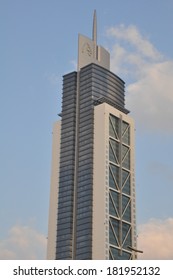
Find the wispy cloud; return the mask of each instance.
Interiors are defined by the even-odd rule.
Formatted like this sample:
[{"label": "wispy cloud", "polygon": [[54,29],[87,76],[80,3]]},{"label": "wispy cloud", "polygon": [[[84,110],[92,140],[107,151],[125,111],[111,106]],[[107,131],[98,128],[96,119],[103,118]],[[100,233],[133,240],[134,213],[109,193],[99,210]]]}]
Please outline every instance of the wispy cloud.
[{"label": "wispy cloud", "polygon": [[122,25],[115,27],[108,30],[108,36],[113,39],[113,43],[111,52],[112,56],[112,62],[111,69],[117,74],[124,77],[130,81],[126,89],[126,106],[132,111],[135,118],[140,127],[151,130],[173,132],[173,126],[170,126],[171,120],[173,120],[173,75],[173,60],[166,59],[145,36],[141,35],[140,31],[134,26],[127,26]]},{"label": "wispy cloud", "polygon": [[139,254],[138,258],[141,259],[152,260],[153,259],[162,260],[160,259],[167,260],[172,260],[173,258],[173,218],[167,218],[169,219],[162,220],[152,219],[148,221],[148,223],[139,226],[138,231],[139,231],[138,238],[138,248],[139,248],[145,252],[143,254]]},{"label": "wispy cloud", "polygon": [[46,257],[46,247],[47,241],[45,236],[29,226],[15,225],[9,230],[7,239],[1,240],[0,241],[0,259],[3,260],[15,260],[22,259],[20,260],[35,259],[45,259]]},{"label": "wispy cloud", "polygon": [[77,69],[77,61],[75,60],[71,60],[70,62],[73,67],[73,70],[71,71],[76,71]]},{"label": "wispy cloud", "polygon": [[136,26],[132,25],[126,27],[124,24],[121,24],[121,25],[114,27],[111,28],[107,31],[109,36],[110,35],[116,37],[116,39],[121,40],[122,40],[127,43],[129,43],[133,48],[134,46],[135,51],[141,55],[142,57],[146,57],[152,59],[157,60],[161,58],[161,55],[148,39],[149,38],[146,38],[141,34]]},{"label": "wispy cloud", "polygon": [[59,75],[55,73],[50,73],[52,74],[45,74],[46,77],[49,81],[51,85],[56,86],[54,85],[58,86],[56,85],[61,85],[62,81],[62,77]]}]

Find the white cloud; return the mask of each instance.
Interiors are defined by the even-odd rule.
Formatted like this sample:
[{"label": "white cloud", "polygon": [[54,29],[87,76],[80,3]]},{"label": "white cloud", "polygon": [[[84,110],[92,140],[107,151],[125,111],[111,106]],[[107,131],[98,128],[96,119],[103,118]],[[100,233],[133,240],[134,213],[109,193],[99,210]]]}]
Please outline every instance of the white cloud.
[{"label": "white cloud", "polygon": [[113,72],[130,80],[129,84],[126,89],[126,107],[130,109],[139,126],[146,129],[160,131],[173,132],[173,126],[169,124],[173,121],[173,78],[173,60],[168,60],[150,43],[148,39],[142,36],[136,27],[132,26],[126,27],[122,25],[121,26],[109,29],[108,31],[108,35],[115,40],[111,51],[112,57],[112,63],[111,67]]},{"label": "white cloud", "polygon": [[150,43],[148,39],[141,35],[139,31],[136,26],[132,25],[125,27],[123,24],[119,25],[120,26],[110,28],[107,33],[108,33],[108,35],[116,37],[118,40],[122,40],[128,43],[135,48],[135,50],[143,56],[148,58],[155,59],[157,60],[161,58],[161,56],[160,54],[154,46]]},{"label": "white cloud", "polygon": [[45,259],[46,257],[46,247],[47,241],[45,236],[34,229],[28,226],[14,225],[9,231],[8,236],[5,240],[0,240],[0,259],[2,260],[6,260],[10,259],[15,260],[22,259],[20,260],[35,259]]},{"label": "white cloud", "polygon": [[139,80],[131,84],[127,88],[127,106],[129,106],[132,112],[134,112],[135,119],[145,128],[149,128],[151,130],[166,131],[173,132],[173,128],[171,124],[173,120],[173,90],[173,62],[169,61],[164,62],[155,64],[145,67],[140,71],[144,74]]},{"label": "white cloud", "polygon": [[147,223],[139,226],[138,231],[139,231],[138,238],[138,248],[142,250],[143,250],[143,254],[139,254],[138,257],[139,259],[154,260],[154,259],[161,260],[161,259],[166,260],[173,260],[173,218],[169,218],[165,220],[162,220],[152,219]]},{"label": "white cloud", "polygon": [[75,60],[71,60],[70,62],[73,67],[73,70],[71,71],[76,71],[77,69],[77,61]]}]

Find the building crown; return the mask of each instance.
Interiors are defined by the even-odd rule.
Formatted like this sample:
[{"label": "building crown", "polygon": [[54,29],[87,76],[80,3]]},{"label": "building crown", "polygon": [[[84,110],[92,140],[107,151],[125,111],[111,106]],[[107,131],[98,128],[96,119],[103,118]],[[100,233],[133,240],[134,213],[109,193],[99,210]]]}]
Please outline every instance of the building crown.
[{"label": "building crown", "polygon": [[108,51],[104,48],[102,46],[98,46],[97,43],[97,27],[96,10],[94,10],[93,22],[92,39],[89,38],[83,35],[79,34],[78,41],[78,71],[83,67],[91,63],[94,63],[99,65],[109,70],[110,70],[110,55]]}]

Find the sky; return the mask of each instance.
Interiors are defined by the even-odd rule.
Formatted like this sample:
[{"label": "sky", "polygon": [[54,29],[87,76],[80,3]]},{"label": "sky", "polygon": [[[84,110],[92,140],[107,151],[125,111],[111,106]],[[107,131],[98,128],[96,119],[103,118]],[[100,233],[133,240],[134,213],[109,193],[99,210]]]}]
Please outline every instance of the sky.
[{"label": "sky", "polygon": [[76,70],[77,55],[78,33],[91,37],[92,30],[93,10],[97,10],[98,43],[109,50],[111,55],[111,70],[126,82],[126,106],[130,111],[130,115],[135,119],[136,129],[135,141],[137,222],[138,240],[138,248],[145,252],[139,255],[139,259],[173,259],[173,148],[173,41],[173,0],[167,0],[120,0],[82,0],[29,0],[0,0],[0,30],[1,38],[0,51],[1,55],[0,60],[0,125],[1,129],[0,146],[0,167],[1,171],[0,182],[0,259],[45,259],[47,238],[51,165],[52,131],[53,123],[59,119],[58,115],[61,111],[62,76],[67,73]]}]

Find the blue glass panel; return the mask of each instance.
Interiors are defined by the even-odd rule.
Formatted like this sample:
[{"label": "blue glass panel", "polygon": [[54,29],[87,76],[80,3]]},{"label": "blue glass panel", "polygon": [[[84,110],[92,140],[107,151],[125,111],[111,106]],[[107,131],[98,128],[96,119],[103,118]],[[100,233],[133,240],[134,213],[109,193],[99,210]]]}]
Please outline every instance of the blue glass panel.
[{"label": "blue glass panel", "polygon": [[122,137],[122,142],[128,145],[130,145],[130,128],[128,128],[125,132],[123,136]]},{"label": "blue glass panel", "polygon": [[113,178],[111,171],[109,169],[109,187],[115,189],[117,189],[117,187]]},{"label": "blue glass panel", "polygon": [[129,124],[123,121],[122,124],[122,135],[123,135],[129,125]]},{"label": "blue glass panel", "polygon": [[130,176],[129,176],[125,184],[124,185],[124,186],[122,190],[123,193],[130,195],[131,191],[130,193]]},{"label": "blue glass panel", "polygon": [[115,246],[119,246],[118,245],[116,238],[114,234],[111,226],[109,226],[109,243]]},{"label": "blue glass panel", "polygon": [[115,208],[112,202],[111,198],[109,198],[109,214],[113,216],[117,217],[117,213]]},{"label": "blue glass panel", "polygon": [[118,193],[114,191],[110,191],[112,198],[118,212],[119,214],[119,194]]},{"label": "blue glass panel", "polygon": [[111,252],[113,256],[113,259],[116,260],[120,259],[120,250],[113,247],[110,247]]},{"label": "blue glass panel", "polygon": [[120,224],[119,220],[115,219],[114,219],[110,217],[110,221],[112,225],[118,239],[119,242],[119,236],[120,228]]},{"label": "blue glass panel", "polygon": [[113,260],[111,253],[109,251],[109,260]]},{"label": "blue glass panel", "polygon": [[122,232],[123,242],[127,234],[130,227],[130,225],[124,222],[122,224]]},{"label": "blue glass panel", "polygon": [[124,195],[122,195],[122,212],[124,212],[124,210],[126,207],[130,199],[130,198]]},{"label": "blue glass panel", "polygon": [[119,155],[119,142],[116,141],[112,139],[110,139],[110,142],[113,149],[114,154],[116,155],[116,160],[117,158],[116,163],[118,163],[117,160],[119,161],[120,156]]},{"label": "blue glass panel", "polygon": [[126,155],[124,159],[123,158],[123,163],[122,164],[123,168],[129,169],[130,171],[130,150]]},{"label": "blue glass panel", "polygon": [[113,126],[110,120],[109,125],[109,135],[114,138],[117,138],[115,132],[113,128]]},{"label": "blue glass panel", "polygon": [[[110,119],[114,129],[115,130],[118,137],[119,137],[119,119],[116,117],[112,115],[110,115]],[[116,136],[115,138],[117,138]]]},{"label": "blue glass panel", "polygon": [[124,157],[129,149],[127,146],[122,145],[122,159],[124,159]]},{"label": "blue glass panel", "polygon": [[119,249],[112,247],[110,247],[110,250],[113,256],[114,260],[127,260],[131,259],[131,254],[124,251],[121,252]]},{"label": "blue glass panel", "polygon": [[110,164],[110,167],[116,181],[119,186],[119,167],[112,164]]},{"label": "blue glass panel", "polygon": [[131,222],[131,204],[130,202],[126,210],[123,215],[123,220],[130,222]]},{"label": "blue glass panel", "polygon": [[130,230],[126,239],[123,245],[123,248],[128,250],[128,246],[132,246],[132,239],[131,234],[131,230]]},{"label": "blue glass panel", "polygon": [[129,172],[125,170],[122,170],[122,186],[123,186],[129,174]]},{"label": "blue glass panel", "polygon": [[109,145],[109,161],[113,161],[112,162],[117,164],[118,163],[115,156],[113,152],[113,150],[110,144]]}]

